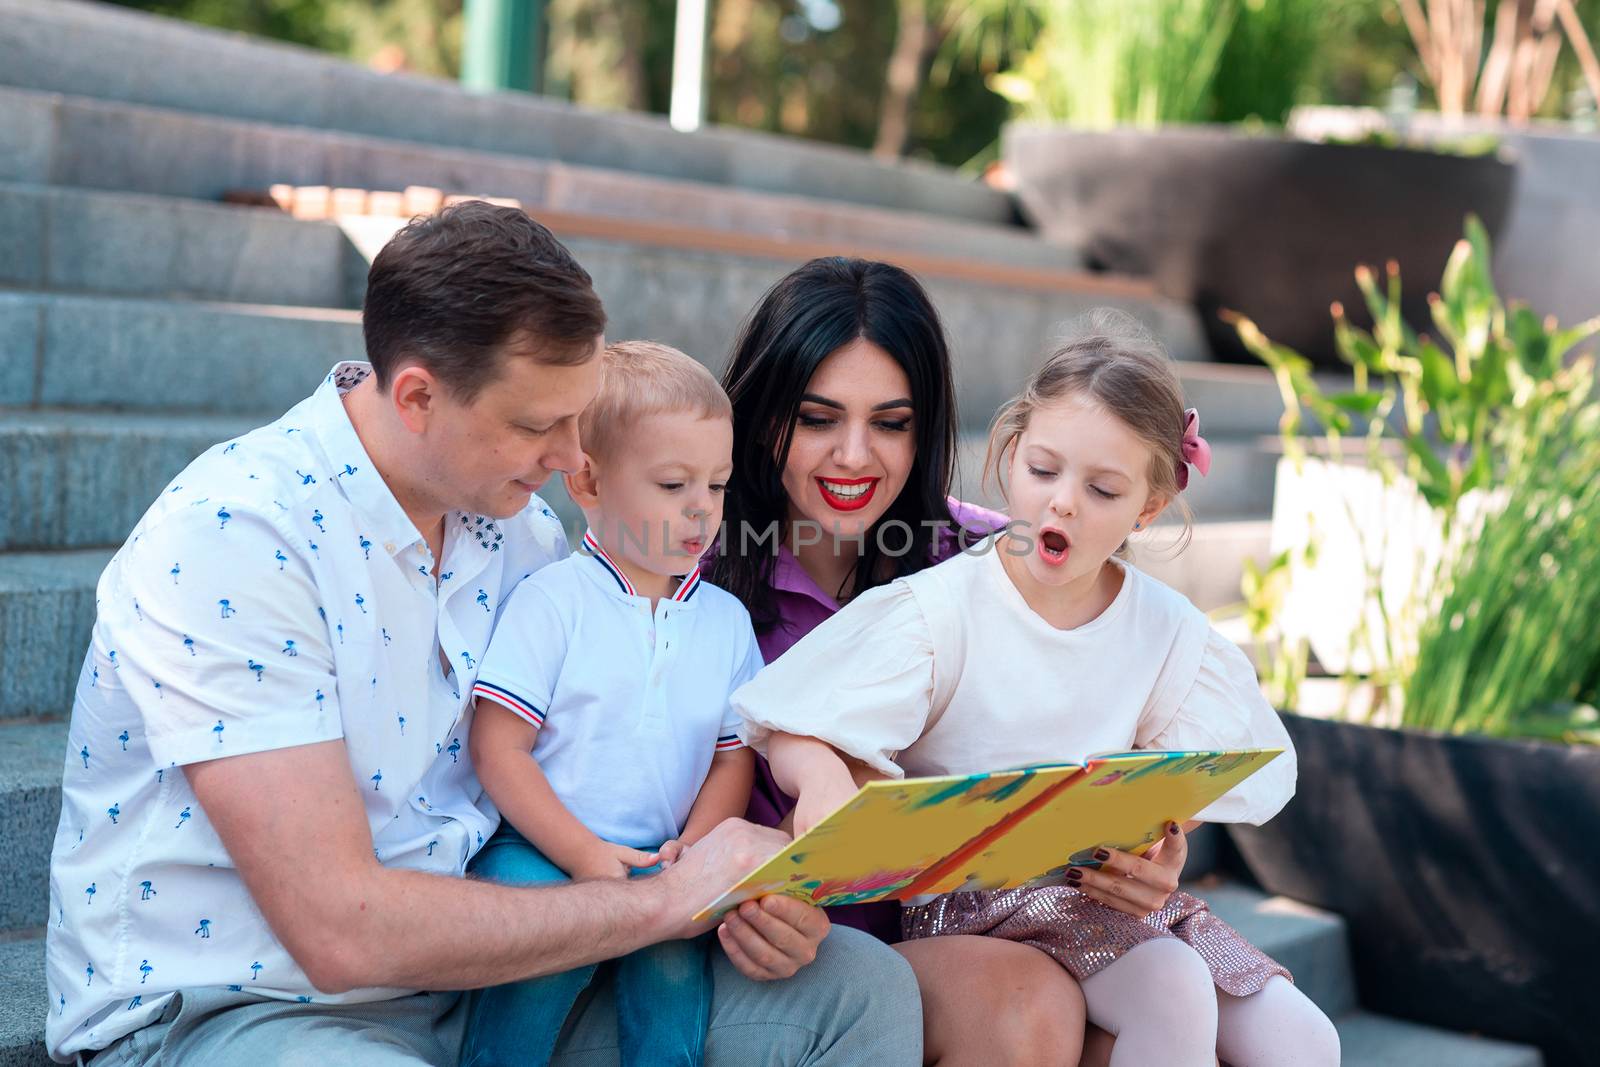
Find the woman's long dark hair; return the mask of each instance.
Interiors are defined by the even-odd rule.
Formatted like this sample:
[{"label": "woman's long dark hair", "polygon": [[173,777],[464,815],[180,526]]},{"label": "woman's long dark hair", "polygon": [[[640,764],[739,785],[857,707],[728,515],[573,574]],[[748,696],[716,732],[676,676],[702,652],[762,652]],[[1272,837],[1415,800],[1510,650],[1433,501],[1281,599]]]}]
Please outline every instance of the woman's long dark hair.
[{"label": "woman's long dark hair", "polygon": [[[732,401],[734,429],[733,474],[724,510],[727,536],[711,569],[712,579],[746,605],[758,633],[768,632],[780,621],[771,581],[777,554],[771,541],[748,546],[740,531],[749,531],[752,541],[788,518],[788,499],[782,483],[802,395],[820,364],[831,354],[861,337],[882,348],[905,370],[912,392],[915,453],[907,484],[882,518],[864,536],[861,555],[847,584],[856,594],[930,564],[939,530],[952,527],[947,494],[954,473],[958,426],[948,346],[940,318],[920,283],[908,272],[891,264],[841,257],[813,259],[778,282],[764,296],[741,329],[722,382]],[[878,543],[878,526],[898,519],[912,530],[910,551],[898,551],[906,536],[898,529],[884,537],[894,555],[885,554]]]}]

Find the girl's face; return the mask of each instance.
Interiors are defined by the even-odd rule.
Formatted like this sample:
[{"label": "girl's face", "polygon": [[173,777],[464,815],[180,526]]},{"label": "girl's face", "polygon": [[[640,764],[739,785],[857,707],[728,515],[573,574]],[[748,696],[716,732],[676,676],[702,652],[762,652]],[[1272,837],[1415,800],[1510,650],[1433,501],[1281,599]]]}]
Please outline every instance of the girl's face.
[{"label": "girl's face", "polygon": [[1053,587],[1092,580],[1137,524],[1149,525],[1168,502],[1151,492],[1148,479],[1151,456],[1148,446],[1123,422],[1090,398],[1073,397],[1039,406],[1013,450],[1009,471],[1011,518],[1029,524],[1016,530],[1020,536],[1009,551],[1029,550],[1023,560],[1029,575],[1042,585]]},{"label": "girl's face", "polygon": [[[837,529],[839,537],[858,537],[882,517],[907,483],[915,455],[914,415],[908,375],[888,353],[868,340],[858,339],[831,353],[817,368],[807,386],[800,405],[782,482],[789,501],[789,520],[815,523],[825,544]],[[815,539],[816,530],[804,535]]]}]

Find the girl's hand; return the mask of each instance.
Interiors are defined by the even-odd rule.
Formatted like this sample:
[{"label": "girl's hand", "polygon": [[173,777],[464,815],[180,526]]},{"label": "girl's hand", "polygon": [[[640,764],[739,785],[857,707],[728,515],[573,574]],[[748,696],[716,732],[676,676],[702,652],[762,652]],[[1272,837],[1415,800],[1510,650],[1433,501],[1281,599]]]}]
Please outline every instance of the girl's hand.
[{"label": "girl's hand", "polygon": [[1142,857],[1116,850],[1104,849],[1095,855],[1102,865],[1098,870],[1076,867],[1069,868],[1066,883],[1109,907],[1141,919],[1165,907],[1171,894],[1176,891],[1187,855],[1186,834],[1176,822],[1167,824],[1168,835]]},{"label": "girl's hand", "polygon": [[798,838],[837,809],[856,794],[858,788],[853,778],[841,761],[839,768],[842,773],[819,780],[801,791],[793,815],[794,836]]},{"label": "girl's hand", "polygon": [[663,869],[670,867],[682,854],[685,847],[680,840],[675,839],[666,842],[661,845],[656,854],[659,858],[659,863]]},{"label": "girl's hand", "polygon": [[659,853],[650,853],[607,842],[601,841],[574,863],[568,873],[574,880],[589,879],[628,879],[634,869],[654,866],[659,860]]}]

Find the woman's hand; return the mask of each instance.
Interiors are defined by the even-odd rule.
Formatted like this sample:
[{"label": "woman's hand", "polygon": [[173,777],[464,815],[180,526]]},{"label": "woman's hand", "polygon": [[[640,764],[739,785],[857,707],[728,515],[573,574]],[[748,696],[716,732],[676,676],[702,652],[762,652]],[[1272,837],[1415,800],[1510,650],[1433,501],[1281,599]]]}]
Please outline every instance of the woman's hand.
[{"label": "woman's hand", "polygon": [[1186,836],[1181,826],[1174,822],[1168,824],[1166,837],[1141,856],[1110,849],[1102,849],[1095,854],[1101,865],[1098,870],[1078,867],[1068,868],[1066,884],[1111,908],[1141,919],[1165,907],[1171,894],[1176,891],[1187,856]]}]

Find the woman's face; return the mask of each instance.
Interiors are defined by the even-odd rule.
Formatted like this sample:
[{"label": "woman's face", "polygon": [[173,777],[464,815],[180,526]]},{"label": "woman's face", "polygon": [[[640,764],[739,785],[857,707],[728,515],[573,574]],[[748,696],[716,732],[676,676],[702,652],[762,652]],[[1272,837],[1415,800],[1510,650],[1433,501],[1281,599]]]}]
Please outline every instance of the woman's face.
[{"label": "woman's face", "polygon": [[909,380],[904,370],[886,351],[866,339],[858,339],[831,353],[816,369],[802,397],[782,482],[789,498],[789,521],[809,521],[817,527],[802,536],[822,540],[819,535],[860,536],[883,516],[907,483],[915,455],[914,414]]}]

